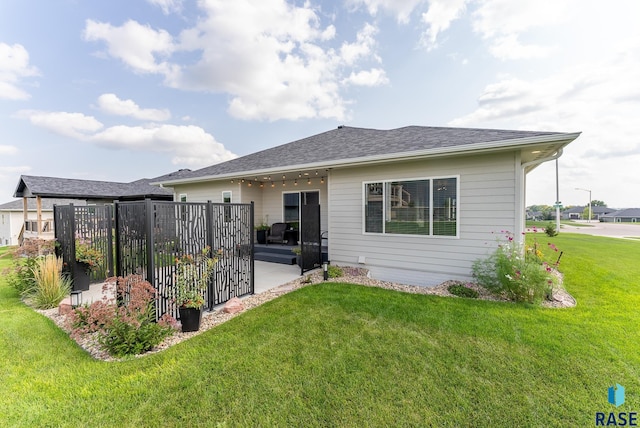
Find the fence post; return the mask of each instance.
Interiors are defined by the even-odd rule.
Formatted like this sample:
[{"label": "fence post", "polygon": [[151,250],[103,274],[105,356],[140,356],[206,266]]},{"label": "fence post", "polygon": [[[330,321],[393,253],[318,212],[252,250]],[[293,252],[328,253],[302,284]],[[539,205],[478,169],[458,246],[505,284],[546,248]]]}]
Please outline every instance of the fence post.
[{"label": "fence post", "polygon": [[[214,257],[213,241],[214,237],[213,222],[213,204],[211,200],[208,200],[206,204],[205,212],[206,222],[205,220],[206,236],[206,244],[210,249],[209,253],[209,257]],[[212,272],[209,278],[207,289],[207,295],[208,299],[207,304],[210,311],[212,311],[215,305],[214,298],[214,273]]]},{"label": "fence post", "polygon": [[158,288],[155,279],[154,237],[153,204],[151,199],[145,199],[145,222],[146,248],[147,270],[146,274],[147,276],[146,280],[155,288]]},{"label": "fence post", "polygon": [[250,208],[250,230],[249,228],[250,244],[250,294],[255,294],[254,287],[255,274],[254,251],[254,217],[254,201],[251,201]]},{"label": "fence post", "polygon": [[108,273],[108,277],[112,277],[114,273],[113,267],[114,265],[114,259],[113,236],[113,211],[111,205],[105,205],[105,214],[107,218],[107,244],[108,248],[107,253]]},{"label": "fence post", "polygon": [[115,239],[115,260],[116,276],[122,277],[121,252],[120,226],[119,213],[120,207],[118,201],[114,201],[114,205]]}]

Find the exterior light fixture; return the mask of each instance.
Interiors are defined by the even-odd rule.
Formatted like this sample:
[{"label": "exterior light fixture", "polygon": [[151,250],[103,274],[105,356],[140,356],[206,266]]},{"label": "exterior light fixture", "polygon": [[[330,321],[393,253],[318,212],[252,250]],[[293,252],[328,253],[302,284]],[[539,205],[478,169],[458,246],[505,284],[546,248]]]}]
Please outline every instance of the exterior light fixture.
[{"label": "exterior light fixture", "polygon": [[275,186],[275,182],[271,182],[271,187],[274,188]]},{"label": "exterior light fixture", "polygon": [[264,183],[262,182],[260,182],[260,188],[264,188]]},{"label": "exterior light fixture", "polygon": [[72,308],[76,308],[82,305],[82,291],[80,290],[75,290],[71,291],[70,296],[71,304]]},{"label": "exterior light fixture", "polygon": [[250,180],[248,183],[248,187],[252,187],[252,183]]},{"label": "exterior light fixture", "polygon": [[325,183],[324,177],[321,177],[321,179],[320,183],[323,184]]},{"label": "exterior light fixture", "polygon": [[309,177],[307,183],[309,185],[311,184],[311,180]]},{"label": "exterior light fixture", "polygon": [[282,184],[282,186],[285,187],[286,185],[285,181],[283,179]]},{"label": "exterior light fixture", "polygon": [[325,281],[328,280],[328,262],[324,262],[323,265],[323,278]]},{"label": "exterior light fixture", "polygon": [[294,182],[294,186],[297,186],[298,184],[297,179],[295,179]]},{"label": "exterior light fixture", "polygon": [[235,183],[234,182],[233,178],[232,180],[231,178],[231,184]]}]

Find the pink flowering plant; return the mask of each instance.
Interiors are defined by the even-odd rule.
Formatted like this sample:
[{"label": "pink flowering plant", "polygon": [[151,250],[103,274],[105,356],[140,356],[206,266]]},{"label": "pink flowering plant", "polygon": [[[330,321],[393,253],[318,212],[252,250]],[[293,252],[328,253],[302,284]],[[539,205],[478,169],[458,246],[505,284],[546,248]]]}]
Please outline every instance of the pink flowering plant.
[{"label": "pink flowering plant", "polygon": [[[562,252],[555,262],[548,262],[536,239],[531,246],[518,241],[510,231],[502,231],[503,238],[498,240],[498,248],[488,258],[477,260],[473,265],[473,276],[479,284],[495,294],[517,302],[527,302],[534,303],[551,298],[553,290],[559,280],[556,271]],[[547,248],[554,253],[558,253],[558,249],[553,244],[549,243]]]},{"label": "pink flowering plant", "polygon": [[[159,344],[164,338],[173,334],[177,326],[177,321],[170,316],[166,315],[156,322],[154,305],[156,291],[151,284],[138,275],[130,275],[125,278],[109,278],[103,288],[103,298],[89,305],[79,307],[72,311],[67,321],[71,329],[71,336],[76,339],[94,335],[100,347],[113,356],[121,356],[140,354],[150,350]],[[115,286],[118,295],[127,296],[123,302],[117,303],[113,297],[108,297]]]}]

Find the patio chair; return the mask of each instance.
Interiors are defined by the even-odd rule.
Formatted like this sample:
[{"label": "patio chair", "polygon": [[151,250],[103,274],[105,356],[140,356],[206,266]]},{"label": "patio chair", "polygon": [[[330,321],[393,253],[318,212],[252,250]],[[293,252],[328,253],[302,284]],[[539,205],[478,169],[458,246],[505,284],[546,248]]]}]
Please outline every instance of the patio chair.
[{"label": "patio chair", "polygon": [[285,223],[274,223],[271,227],[270,231],[266,238],[266,242],[267,246],[270,242],[276,242],[284,244],[285,238],[284,238],[288,225]]}]

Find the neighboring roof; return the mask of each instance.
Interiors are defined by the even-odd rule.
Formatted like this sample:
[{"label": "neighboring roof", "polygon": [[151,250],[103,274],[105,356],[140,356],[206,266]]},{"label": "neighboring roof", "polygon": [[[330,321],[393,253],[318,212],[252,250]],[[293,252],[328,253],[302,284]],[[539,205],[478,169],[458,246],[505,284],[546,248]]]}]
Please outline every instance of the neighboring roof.
[{"label": "neighboring roof", "polygon": [[150,198],[172,200],[173,191],[148,184],[150,179],[137,180],[131,183],[124,183],[88,180],[49,177],[31,176],[22,175],[13,197],[31,197],[40,196],[44,198],[100,199],[120,199],[125,200]]},{"label": "neighboring roof", "polygon": [[602,217],[631,217],[640,218],[640,208],[627,208],[629,209],[624,209],[608,214]]},{"label": "neighboring roof", "polygon": [[391,130],[380,130],[341,126],[336,129],[299,140],[184,174],[180,177],[159,180],[153,182],[168,184],[202,180],[219,176],[227,176],[268,172],[286,168],[294,170],[298,168],[328,168],[352,164],[419,156],[440,155],[478,151],[541,145],[541,150],[532,159],[540,159],[550,156],[575,139],[580,133],[537,132],[463,128],[453,128],[410,126]]},{"label": "neighboring roof", "polygon": [[[86,201],[82,200],[68,199],[42,199],[41,206],[43,210],[48,211],[52,211],[54,205],[68,205],[70,204],[86,206]],[[0,205],[0,211],[18,211],[22,212],[23,208],[23,199],[17,199]],[[30,198],[27,201],[28,210],[36,211],[37,207],[37,200]]]},{"label": "neighboring roof", "polygon": [[[592,206],[591,209],[593,214],[605,214],[610,213],[616,211],[616,209],[602,206]],[[564,213],[582,213],[585,211],[584,210],[588,208],[588,206],[575,206],[571,208],[564,211]]]}]

